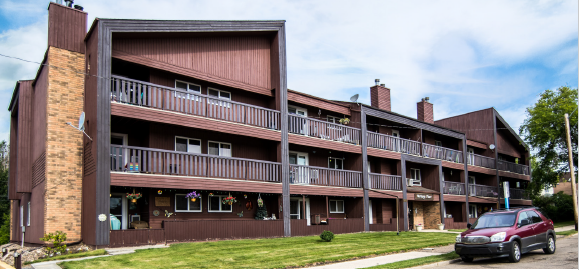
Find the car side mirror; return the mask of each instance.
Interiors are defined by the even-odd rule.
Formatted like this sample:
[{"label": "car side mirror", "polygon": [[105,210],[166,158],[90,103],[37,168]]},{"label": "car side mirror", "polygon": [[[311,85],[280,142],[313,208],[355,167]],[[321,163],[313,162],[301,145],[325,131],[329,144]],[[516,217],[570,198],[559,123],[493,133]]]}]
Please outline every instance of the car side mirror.
[{"label": "car side mirror", "polygon": [[472,225],[471,223],[467,223],[467,228],[470,229],[471,229]]},{"label": "car side mirror", "polygon": [[519,228],[520,227],[530,224],[529,220],[525,219],[523,220],[521,220],[519,224]]}]

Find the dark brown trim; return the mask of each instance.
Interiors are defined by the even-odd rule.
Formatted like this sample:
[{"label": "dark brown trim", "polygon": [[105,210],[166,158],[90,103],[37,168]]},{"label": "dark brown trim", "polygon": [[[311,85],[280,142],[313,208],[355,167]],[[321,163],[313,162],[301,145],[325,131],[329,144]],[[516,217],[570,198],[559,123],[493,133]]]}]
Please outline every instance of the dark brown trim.
[{"label": "dark brown trim", "polygon": [[364,227],[364,231],[370,231],[369,218],[370,214],[369,209],[369,196],[368,192],[369,188],[369,181],[367,156],[367,132],[366,117],[365,108],[361,106],[361,131],[362,137],[361,135],[362,147],[362,160],[363,190],[364,197],[363,198]]},{"label": "dark brown trim", "polygon": [[[500,182],[498,166],[498,159],[497,138],[497,134],[496,119],[497,119],[496,115],[496,111],[493,107],[492,114],[493,112],[493,138],[495,147],[494,151],[495,155],[495,170],[497,185],[497,191],[500,192]],[[497,209],[500,208],[500,193],[497,199]]]}]

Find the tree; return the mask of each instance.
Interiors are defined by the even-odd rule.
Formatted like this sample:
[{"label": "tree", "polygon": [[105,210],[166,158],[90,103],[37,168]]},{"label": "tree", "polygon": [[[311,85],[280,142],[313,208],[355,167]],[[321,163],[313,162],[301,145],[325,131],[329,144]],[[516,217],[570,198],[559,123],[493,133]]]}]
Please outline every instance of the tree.
[{"label": "tree", "polygon": [[577,90],[566,86],[560,87],[556,90],[545,90],[540,96],[539,100],[532,106],[526,109],[527,117],[524,122],[519,131],[528,145],[532,148],[534,155],[531,161],[532,175],[533,180],[528,186],[527,191],[535,198],[544,187],[555,185],[559,180],[559,175],[569,171],[564,114],[566,113],[570,114],[571,135],[573,154],[573,163],[576,171],[578,159],[577,156],[578,134],[577,126],[578,120],[577,109],[578,95]]},{"label": "tree", "polygon": [[10,231],[10,203],[8,199],[8,185],[9,171],[8,173],[9,146],[5,140],[0,143],[0,226],[0,244],[4,244],[8,242],[9,238]]}]

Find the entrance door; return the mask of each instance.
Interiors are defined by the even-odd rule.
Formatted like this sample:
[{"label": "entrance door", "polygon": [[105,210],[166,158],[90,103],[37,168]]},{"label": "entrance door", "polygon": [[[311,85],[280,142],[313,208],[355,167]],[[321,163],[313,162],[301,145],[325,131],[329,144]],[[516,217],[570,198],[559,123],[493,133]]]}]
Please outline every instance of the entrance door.
[{"label": "entrance door", "polygon": [[[393,150],[397,152],[400,152],[401,150],[400,140],[399,139],[395,139],[393,147]],[[400,134],[398,130],[392,130],[392,136],[398,138],[400,138]]]},{"label": "entrance door", "polygon": [[469,147],[467,149],[468,157],[467,155],[468,159],[468,164],[473,165],[474,165],[474,149]]},{"label": "entrance door", "polygon": [[[303,199],[301,198],[291,198],[290,201],[290,219],[303,219]],[[310,203],[309,198],[306,198],[306,207],[305,212],[308,226],[311,225],[310,221]]]},{"label": "entrance door", "polygon": [[[111,137],[110,141],[111,145],[110,153],[111,159],[111,169],[115,171],[123,171],[123,169],[128,162],[128,149],[122,149],[118,146],[127,146],[128,139],[128,135],[126,134],[115,133],[111,133]],[[112,146],[116,144],[117,146]]]},{"label": "entrance door", "polygon": [[409,230],[415,229],[414,228],[414,210],[412,201],[408,201],[408,212]]},{"label": "entrance door", "polygon": [[469,195],[472,196],[476,196],[476,188],[475,183],[476,185],[475,177],[473,176],[469,176],[468,184],[469,188]]},{"label": "entrance door", "polygon": [[307,121],[307,111],[306,109],[297,107],[289,106],[288,109],[288,113],[291,114],[297,115],[303,117],[294,117],[293,119],[290,117],[288,122],[289,126],[289,132],[294,133],[300,134],[308,136],[309,135]]},{"label": "entrance door", "polygon": [[372,202],[373,201],[369,200],[369,224],[374,224],[373,221],[373,215]]},{"label": "entrance door", "polygon": [[127,200],[125,196],[125,194],[119,193],[113,193],[110,198],[110,214],[114,215],[121,223],[121,229],[126,229],[128,228],[127,209]]},{"label": "entrance door", "polygon": [[299,165],[297,166],[290,166],[290,183],[297,183],[310,184],[310,173],[309,168],[305,167],[309,165],[308,157],[308,153],[293,152],[289,152],[289,163],[292,165]]}]

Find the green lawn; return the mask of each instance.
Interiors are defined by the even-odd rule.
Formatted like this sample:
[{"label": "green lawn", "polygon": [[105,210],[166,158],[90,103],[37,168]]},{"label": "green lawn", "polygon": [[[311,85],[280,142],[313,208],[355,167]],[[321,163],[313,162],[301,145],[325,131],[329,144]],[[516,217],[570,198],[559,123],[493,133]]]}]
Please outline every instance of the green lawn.
[{"label": "green lawn", "polygon": [[364,269],[400,269],[414,267],[422,265],[434,263],[442,261],[453,260],[461,257],[453,251],[453,252],[448,253],[440,255],[436,255],[420,258],[402,261],[371,267]]},{"label": "green lawn", "polygon": [[467,230],[468,229],[450,229],[447,231],[458,232],[463,232]]},{"label": "green lawn", "polygon": [[570,235],[575,234],[578,232],[573,229],[572,230],[557,232],[556,231],[556,235]]},{"label": "green lawn", "polygon": [[556,222],[554,223],[554,227],[557,228],[567,226],[575,225],[575,221],[573,220],[569,221]]},{"label": "green lawn", "polygon": [[401,232],[399,237],[395,232],[373,232],[371,233],[362,233],[337,235],[332,242],[322,242],[318,236],[263,239],[251,240],[236,240],[175,244],[165,249],[157,249],[137,250],[136,253],[87,260],[64,262],[58,265],[64,268],[143,268],[147,269],[164,268],[238,268],[277,268],[300,267],[317,263],[334,262],[372,255],[379,255],[434,246],[446,245],[454,243],[456,235],[445,233],[433,233]]},{"label": "green lawn", "polygon": [[106,255],[108,253],[103,249],[97,249],[99,250],[95,250],[86,252],[82,252],[71,254],[56,256],[40,259],[30,262],[26,262],[24,263],[25,265],[42,262],[48,261],[59,260],[69,259],[85,257]]}]

